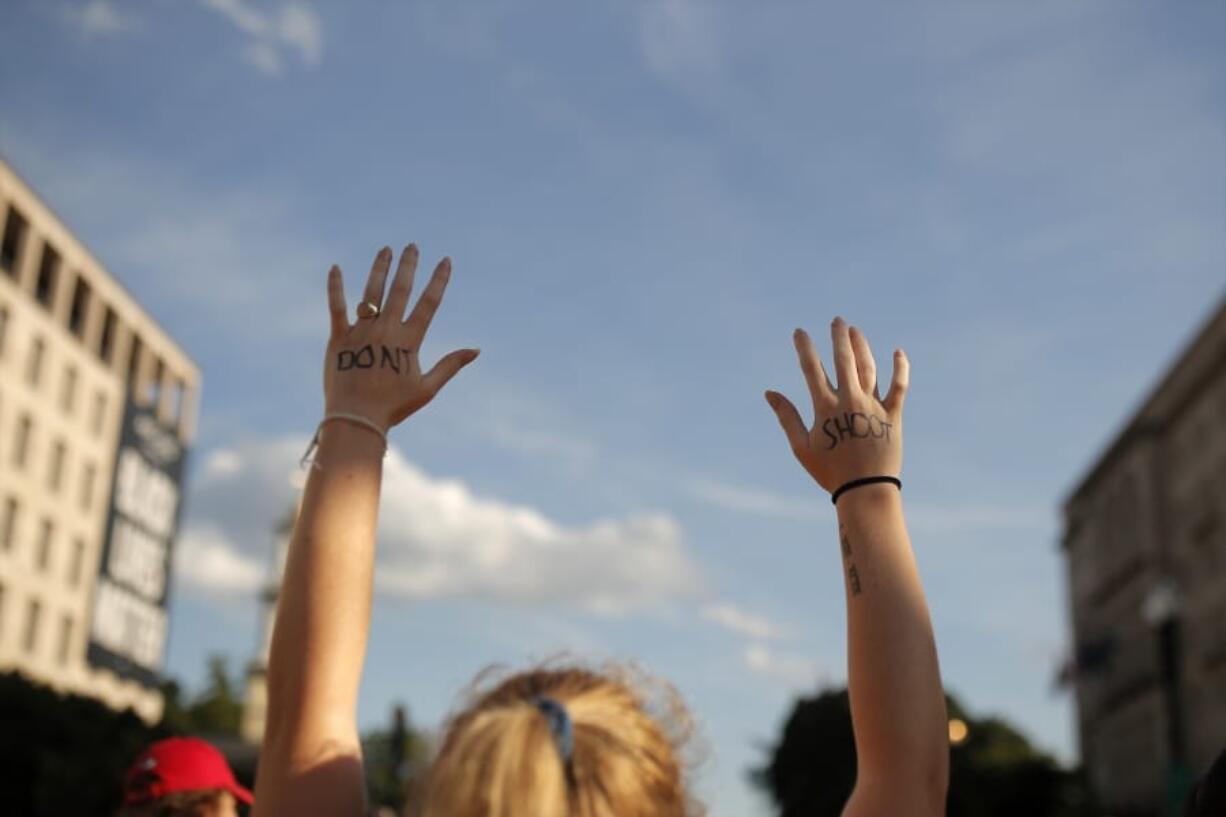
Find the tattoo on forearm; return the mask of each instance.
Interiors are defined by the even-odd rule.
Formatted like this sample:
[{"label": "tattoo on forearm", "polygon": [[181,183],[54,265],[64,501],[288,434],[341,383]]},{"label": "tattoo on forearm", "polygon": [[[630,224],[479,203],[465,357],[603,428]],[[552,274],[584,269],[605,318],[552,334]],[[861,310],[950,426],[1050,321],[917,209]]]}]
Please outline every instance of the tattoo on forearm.
[{"label": "tattoo on forearm", "polygon": [[853,552],[851,543],[845,525],[840,524],[839,532],[841,548],[844,560],[848,564],[847,573],[852,596],[860,595],[862,591],[861,581],[856,565],[850,561]]},{"label": "tattoo on forearm", "polygon": [[875,415],[870,415],[860,412],[844,412],[842,418],[836,417],[829,418],[822,424],[822,430],[831,440],[827,450],[834,449],[839,443],[848,439],[883,439],[890,441],[890,434],[893,424],[885,421]]},{"label": "tattoo on forearm", "polygon": [[410,368],[412,350],[409,348],[380,345],[380,351],[377,357],[373,345],[367,344],[359,349],[353,350],[340,350],[337,354],[337,371],[344,371],[355,369],[369,369],[375,367],[377,362],[379,368],[389,368],[397,373]]}]

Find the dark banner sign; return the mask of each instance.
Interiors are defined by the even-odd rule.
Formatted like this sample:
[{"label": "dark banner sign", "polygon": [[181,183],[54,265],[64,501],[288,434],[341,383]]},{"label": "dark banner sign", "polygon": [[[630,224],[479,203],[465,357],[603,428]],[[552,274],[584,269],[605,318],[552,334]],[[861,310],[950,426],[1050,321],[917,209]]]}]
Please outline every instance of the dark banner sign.
[{"label": "dark banner sign", "polygon": [[168,597],[171,552],[178,525],[181,487],[186,452],[177,435],[158,422],[154,408],[138,406],[129,399],[124,416],[97,584],[95,591],[87,655],[90,663],[151,687],[158,683],[167,632],[166,602]]}]

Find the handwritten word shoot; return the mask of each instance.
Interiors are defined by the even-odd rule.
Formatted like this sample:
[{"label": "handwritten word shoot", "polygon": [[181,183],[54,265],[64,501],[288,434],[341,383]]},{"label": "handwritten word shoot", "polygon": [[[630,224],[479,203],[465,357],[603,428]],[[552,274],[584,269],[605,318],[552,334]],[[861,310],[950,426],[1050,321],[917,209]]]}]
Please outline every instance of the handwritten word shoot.
[{"label": "handwritten word shoot", "polygon": [[851,439],[883,439],[890,441],[890,434],[893,424],[885,421],[874,415],[870,415],[860,412],[844,412],[841,419],[837,416],[827,419],[822,426],[822,430],[831,440],[827,450],[832,450],[841,442]]}]

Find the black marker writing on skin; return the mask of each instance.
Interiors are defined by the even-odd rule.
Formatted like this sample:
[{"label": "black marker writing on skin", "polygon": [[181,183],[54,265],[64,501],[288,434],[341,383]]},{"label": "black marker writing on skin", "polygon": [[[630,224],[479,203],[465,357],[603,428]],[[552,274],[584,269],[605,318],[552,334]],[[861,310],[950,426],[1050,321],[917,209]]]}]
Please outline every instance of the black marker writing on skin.
[{"label": "black marker writing on skin", "polygon": [[847,570],[849,583],[851,590],[853,596],[860,595],[862,591],[860,577],[856,565],[850,561],[853,552],[851,543],[845,525],[840,524],[839,531],[841,548],[844,560],[848,566]]},{"label": "black marker writing on skin", "polygon": [[837,416],[829,418],[822,424],[822,430],[831,440],[827,450],[832,450],[842,441],[849,439],[881,439],[890,440],[890,434],[893,424],[885,421],[875,415],[870,415],[860,412],[844,412],[841,418]]},{"label": "black marker writing on skin", "polygon": [[381,344],[378,358],[372,345],[368,344],[356,350],[340,350],[337,354],[337,371],[344,371],[355,369],[369,369],[375,367],[377,361],[379,368],[389,368],[398,373],[410,369],[412,350],[404,347],[391,347]]}]

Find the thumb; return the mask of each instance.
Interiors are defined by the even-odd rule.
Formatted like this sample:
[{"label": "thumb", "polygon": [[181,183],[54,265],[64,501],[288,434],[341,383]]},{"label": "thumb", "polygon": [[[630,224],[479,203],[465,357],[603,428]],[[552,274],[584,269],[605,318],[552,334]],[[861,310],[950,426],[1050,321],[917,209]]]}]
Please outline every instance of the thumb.
[{"label": "thumb", "polygon": [[765,394],[765,398],[775,413],[793,451],[800,451],[807,447],[808,437],[808,431],[796,407],[783,395],[777,392],[768,390]]},{"label": "thumb", "polygon": [[431,395],[436,394],[464,367],[477,358],[480,353],[480,349],[460,349],[443,356],[422,378],[423,384]]}]

